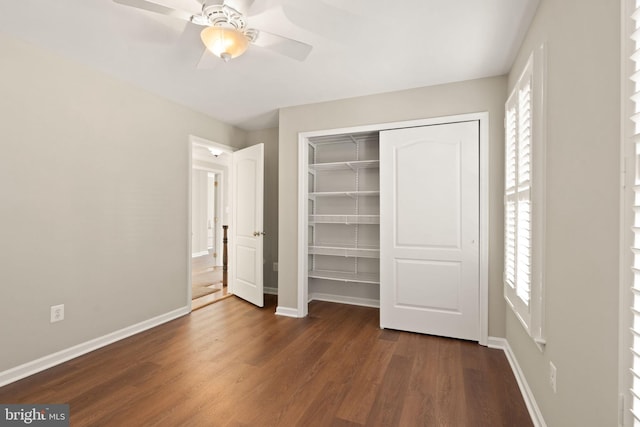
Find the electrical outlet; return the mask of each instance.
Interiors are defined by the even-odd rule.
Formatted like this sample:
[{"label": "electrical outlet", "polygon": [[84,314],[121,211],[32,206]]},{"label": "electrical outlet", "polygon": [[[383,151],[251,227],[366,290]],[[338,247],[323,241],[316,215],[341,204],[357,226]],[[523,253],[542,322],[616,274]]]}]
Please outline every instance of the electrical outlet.
[{"label": "electrical outlet", "polygon": [[552,362],[550,362],[549,367],[550,368],[549,373],[549,378],[550,384],[554,393],[558,392],[557,391],[557,370],[555,366]]},{"label": "electrical outlet", "polygon": [[51,306],[50,311],[50,323],[53,323],[58,322],[64,320],[64,304],[59,305]]},{"label": "electrical outlet", "polygon": [[273,271],[276,272],[278,271],[278,262],[274,262],[273,265]]}]

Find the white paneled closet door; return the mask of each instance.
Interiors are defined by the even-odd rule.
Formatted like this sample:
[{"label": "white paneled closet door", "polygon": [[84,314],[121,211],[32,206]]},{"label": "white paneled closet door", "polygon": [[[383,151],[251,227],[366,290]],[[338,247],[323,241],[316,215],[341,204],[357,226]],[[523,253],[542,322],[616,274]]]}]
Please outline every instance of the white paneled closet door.
[{"label": "white paneled closet door", "polygon": [[380,317],[381,327],[478,341],[480,333],[479,308],[479,121],[464,122],[384,131],[380,134]]}]

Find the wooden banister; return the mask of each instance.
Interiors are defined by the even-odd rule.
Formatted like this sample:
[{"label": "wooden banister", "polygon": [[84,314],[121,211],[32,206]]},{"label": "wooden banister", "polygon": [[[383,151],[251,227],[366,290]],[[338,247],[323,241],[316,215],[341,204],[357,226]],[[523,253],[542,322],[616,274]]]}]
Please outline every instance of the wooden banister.
[{"label": "wooden banister", "polygon": [[228,268],[228,239],[227,232],[229,225],[223,225],[223,266],[222,268],[223,272],[222,281],[223,287],[227,286],[228,280],[227,274]]}]

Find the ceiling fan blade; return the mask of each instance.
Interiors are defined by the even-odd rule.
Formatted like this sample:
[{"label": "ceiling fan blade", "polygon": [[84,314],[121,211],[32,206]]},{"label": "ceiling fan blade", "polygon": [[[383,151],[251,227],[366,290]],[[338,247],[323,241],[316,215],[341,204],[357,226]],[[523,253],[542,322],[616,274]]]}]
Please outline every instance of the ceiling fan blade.
[{"label": "ceiling fan blade", "polygon": [[145,0],[112,0],[116,3],[161,14],[192,22],[194,15],[188,12],[171,8],[160,4]]},{"label": "ceiling fan blade", "polygon": [[264,30],[258,30],[258,36],[253,42],[254,45],[259,46],[300,61],[304,61],[312,50],[312,46],[308,44],[281,36],[263,31]]},{"label": "ceiling fan blade", "polygon": [[224,63],[224,61],[214,55],[205,48],[197,65],[197,69],[202,70],[208,70],[217,68],[220,65]]},{"label": "ceiling fan blade", "polygon": [[202,55],[203,47],[200,37],[200,32],[203,30],[201,26],[186,24],[183,31],[175,41],[174,48],[175,58],[192,68],[196,68],[198,63],[201,59]]},{"label": "ceiling fan blade", "polygon": [[198,46],[200,49],[202,46],[200,35],[204,27],[197,25],[193,25],[185,24],[184,28],[179,38],[177,43],[182,46],[186,46],[191,45]]}]

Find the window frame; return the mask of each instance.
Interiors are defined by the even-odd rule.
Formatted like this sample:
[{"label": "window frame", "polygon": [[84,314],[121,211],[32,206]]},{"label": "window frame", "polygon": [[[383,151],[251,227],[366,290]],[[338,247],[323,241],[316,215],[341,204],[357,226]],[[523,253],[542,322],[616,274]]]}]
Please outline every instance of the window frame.
[{"label": "window frame", "polygon": [[[544,323],[544,252],[546,223],[545,219],[546,169],[546,132],[545,85],[546,69],[545,47],[544,43],[532,51],[505,104],[505,168],[504,211],[505,254],[503,276],[504,298],[525,330],[537,345],[542,351],[546,343]],[[529,222],[531,229],[529,236],[529,293],[527,301],[519,295],[517,286],[518,246],[518,221],[515,222],[515,255],[516,283],[510,283],[508,269],[508,225],[508,203],[516,203],[515,211],[517,219],[518,203],[529,201]],[[511,186],[507,181],[510,168],[508,155],[510,142],[508,116],[511,110],[516,109],[516,123],[521,106],[519,102],[520,92],[530,84],[529,95],[529,142],[529,182],[520,182],[517,167],[515,169],[515,182]],[[517,124],[515,134],[515,147],[519,145],[521,136]],[[517,165],[519,160],[517,155],[514,162]]]}]

